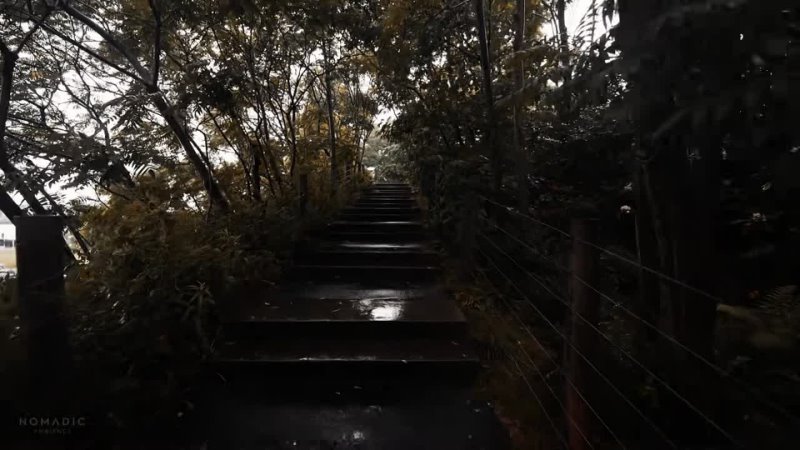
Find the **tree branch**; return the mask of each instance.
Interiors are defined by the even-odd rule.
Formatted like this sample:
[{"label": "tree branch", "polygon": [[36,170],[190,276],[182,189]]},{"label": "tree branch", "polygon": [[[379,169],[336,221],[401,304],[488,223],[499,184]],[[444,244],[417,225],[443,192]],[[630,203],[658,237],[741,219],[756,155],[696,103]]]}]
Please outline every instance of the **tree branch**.
[{"label": "tree branch", "polygon": [[49,16],[52,12],[52,8],[48,7],[45,12],[40,19],[34,21],[34,25],[26,34],[20,42],[16,49],[15,53],[19,53],[22,49],[32,37],[35,32],[42,26],[44,22]]},{"label": "tree branch", "polygon": [[120,66],[87,47],[46,24],[42,24],[42,28],[48,31],[48,32],[73,45],[107,65],[113,68],[119,72],[128,76],[146,85],[147,81],[134,73]]},{"label": "tree branch", "polygon": [[81,23],[87,26],[101,36],[105,41],[119,52],[128,62],[139,76],[138,78],[146,85],[154,87],[152,74],[148,73],[135,56],[127,48],[114,38],[112,34],[101,26],[96,22],[84,14],[73,7],[67,2],[61,2],[62,10]]}]

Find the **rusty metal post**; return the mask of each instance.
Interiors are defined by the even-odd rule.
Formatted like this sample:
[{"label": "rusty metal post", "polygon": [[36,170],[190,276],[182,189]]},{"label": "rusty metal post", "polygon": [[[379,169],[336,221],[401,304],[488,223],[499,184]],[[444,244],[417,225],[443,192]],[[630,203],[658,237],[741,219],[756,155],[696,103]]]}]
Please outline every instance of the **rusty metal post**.
[{"label": "rusty metal post", "polygon": [[64,226],[62,218],[57,216],[21,216],[16,218],[17,240],[18,290],[20,310],[27,346],[30,375],[28,380],[32,401],[56,407],[68,396],[72,362],[68,341],[68,333],[64,312],[65,283],[64,274],[66,259],[63,234]]},{"label": "rusty metal post", "polygon": [[[571,272],[569,282],[570,299],[572,308],[568,323],[570,327],[568,337],[575,348],[590,361],[595,353],[594,344],[597,338],[589,324],[598,325],[600,300],[597,294],[585,285],[596,285],[597,266],[598,256],[597,251],[583,242],[594,242],[597,231],[597,219],[573,219],[571,225],[572,243]],[[590,398],[592,390],[589,367],[581,356],[569,345],[565,343],[564,353],[567,375],[572,383],[566,385],[566,405],[568,441],[570,450],[585,450],[591,448],[583,436],[590,440],[594,429],[588,407],[581,397]]]}]

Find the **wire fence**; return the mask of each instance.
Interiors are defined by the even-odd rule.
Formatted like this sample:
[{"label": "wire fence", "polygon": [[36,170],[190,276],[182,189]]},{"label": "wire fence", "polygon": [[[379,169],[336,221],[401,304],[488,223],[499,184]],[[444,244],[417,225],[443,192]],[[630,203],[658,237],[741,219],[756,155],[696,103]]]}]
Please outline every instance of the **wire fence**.
[{"label": "wire fence", "polygon": [[[557,370],[565,393],[573,393],[581,405],[577,408],[567,394],[560,394],[550,384],[535,358],[519,343],[519,359],[512,352],[507,355],[540,408],[562,448],[640,448],[645,440],[651,448],[686,448],[691,445],[709,445],[702,448],[753,448],[753,433],[745,430],[748,416],[757,413],[766,417],[760,429],[789,430],[800,423],[797,415],[726,369],[714,356],[697,349],[688,341],[651,319],[646,319],[624,300],[599,285],[597,265],[601,255],[654,277],[660,282],[693,294],[693,301],[724,303],[720,297],[598,243],[592,235],[581,235],[535,217],[483,195],[478,195],[481,201],[477,211],[465,212],[466,220],[474,220],[476,267],[509,316],[508,324],[523,331]],[[605,330],[597,314],[620,316],[656,337],[660,344],[650,348],[660,354],[643,354]],[[525,236],[529,226],[559,237],[571,250],[570,265],[564,264]],[[661,405],[649,404],[631,383],[631,379],[658,392]],[[556,344],[541,340],[541,327],[559,340]],[[562,314],[554,316],[546,307],[551,301],[560,307]],[[536,383],[526,376],[526,370],[539,380],[544,392],[537,392]],[[562,364],[549,351],[555,346],[561,349]],[[723,405],[743,406],[740,417]],[[704,388],[685,380],[693,378],[710,384]],[[552,408],[548,408],[542,398],[543,393],[553,399]],[[555,281],[540,274],[549,271],[556,273]],[[580,262],[588,256],[596,261],[587,265]],[[635,417],[638,426],[620,418]],[[504,213],[516,219],[507,220],[499,213]],[[694,363],[676,366],[674,361]],[[575,376],[584,369],[588,375]],[[620,415],[620,406],[629,412]],[[523,301],[511,301],[512,296]],[[585,415],[576,410],[585,409]]]}]

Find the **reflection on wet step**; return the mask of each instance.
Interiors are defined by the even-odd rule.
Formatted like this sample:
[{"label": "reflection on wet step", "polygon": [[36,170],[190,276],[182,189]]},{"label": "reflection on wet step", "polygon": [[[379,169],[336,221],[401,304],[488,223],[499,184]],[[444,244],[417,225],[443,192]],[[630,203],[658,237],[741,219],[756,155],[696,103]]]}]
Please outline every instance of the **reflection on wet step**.
[{"label": "reflection on wet step", "polygon": [[358,302],[359,309],[372,320],[379,321],[384,321],[397,320],[402,313],[405,302],[391,301],[384,301],[376,299],[363,299]]},{"label": "reflection on wet step", "polygon": [[421,249],[426,247],[426,244],[416,243],[374,243],[352,242],[341,242],[336,244],[339,247],[353,249],[362,249],[366,250],[371,249]]},{"label": "reflection on wet step", "polygon": [[294,323],[299,321],[316,322],[333,321],[354,322],[378,322],[397,321],[420,322],[463,322],[463,315],[452,302],[441,300],[421,301],[417,299],[401,299],[395,296],[384,296],[356,299],[340,300],[319,298],[315,299],[291,299],[266,301],[257,307],[251,305],[245,310],[234,312],[231,319],[243,323],[290,321]]}]

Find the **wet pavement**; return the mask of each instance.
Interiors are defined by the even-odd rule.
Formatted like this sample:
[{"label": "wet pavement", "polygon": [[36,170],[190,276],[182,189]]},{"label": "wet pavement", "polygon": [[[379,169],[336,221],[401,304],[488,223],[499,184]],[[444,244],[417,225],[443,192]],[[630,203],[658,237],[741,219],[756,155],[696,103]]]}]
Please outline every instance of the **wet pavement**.
[{"label": "wet pavement", "polygon": [[508,449],[508,437],[488,405],[472,400],[472,386],[481,368],[479,359],[471,348],[464,316],[438,282],[440,267],[436,246],[420,222],[420,213],[409,185],[377,184],[365,190],[353,206],[346,208],[336,220],[298,246],[293,265],[282,283],[266,292],[230,299],[222,310],[224,336],[215,346],[215,356],[209,367],[217,382],[209,427],[209,448],[262,448]]}]

